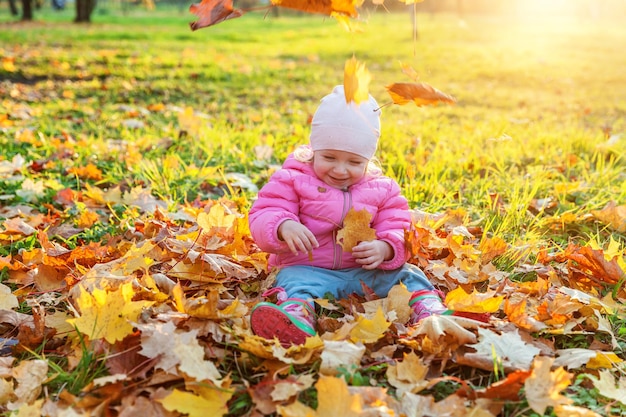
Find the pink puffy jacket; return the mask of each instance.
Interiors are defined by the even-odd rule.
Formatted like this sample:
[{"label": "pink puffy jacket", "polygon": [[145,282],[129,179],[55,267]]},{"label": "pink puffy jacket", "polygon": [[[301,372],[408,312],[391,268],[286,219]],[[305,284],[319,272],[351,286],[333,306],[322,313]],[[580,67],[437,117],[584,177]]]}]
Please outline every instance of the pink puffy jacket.
[{"label": "pink puffy jacket", "polygon": [[[399,268],[408,260],[408,253],[405,247],[404,231],[410,227],[410,217],[407,200],[401,195],[399,185],[393,180],[384,176],[366,176],[346,191],[331,187],[317,178],[310,163],[299,162],[290,154],[281,169],[274,173],[267,184],[261,190],[249,213],[249,221],[251,233],[257,244],[264,251],[270,253],[269,268],[296,265],[306,265],[334,269],[352,268],[360,267],[350,253],[343,251],[341,246],[336,243],[336,236],[349,209],[353,207],[357,211],[364,208],[373,215],[370,227],[376,230],[377,238],[390,244],[394,250],[394,258],[384,262],[377,268],[387,270]],[[307,253],[292,254],[285,243],[277,238],[278,226],[288,219],[298,221],[307,227],[317,238],[320,247],[313,250],[311,261]]]}]

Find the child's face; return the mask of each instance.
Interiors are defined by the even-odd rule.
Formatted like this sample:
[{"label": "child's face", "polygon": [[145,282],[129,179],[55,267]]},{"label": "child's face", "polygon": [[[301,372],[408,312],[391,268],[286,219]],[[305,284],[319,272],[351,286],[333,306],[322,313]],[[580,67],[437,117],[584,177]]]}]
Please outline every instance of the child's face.
[{"label": "child's face", "polygon": [[314,171],[318,178],[330,186],[340,189],[345,189],[359,181],[365,174],[368,162],[367,158],[348,152],[336,150],[320,150],[314,152],[313,167]]}]

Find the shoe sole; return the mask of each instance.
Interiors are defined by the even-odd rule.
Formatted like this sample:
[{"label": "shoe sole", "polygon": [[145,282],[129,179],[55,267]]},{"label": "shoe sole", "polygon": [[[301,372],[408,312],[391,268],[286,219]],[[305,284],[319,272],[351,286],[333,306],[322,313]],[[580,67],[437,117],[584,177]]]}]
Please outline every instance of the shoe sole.
[{"label": "shoe sole", "polygon": [[276,306],[272,305],[259,305],[253,310],[250,320],[252,330],[257,335],[267,339],[272,339],[277,338],[283,347],[288,347],[293,344],[299,345],[305,343],[307,337],[311,336],[299,328],[287,317],[285,313]]}]

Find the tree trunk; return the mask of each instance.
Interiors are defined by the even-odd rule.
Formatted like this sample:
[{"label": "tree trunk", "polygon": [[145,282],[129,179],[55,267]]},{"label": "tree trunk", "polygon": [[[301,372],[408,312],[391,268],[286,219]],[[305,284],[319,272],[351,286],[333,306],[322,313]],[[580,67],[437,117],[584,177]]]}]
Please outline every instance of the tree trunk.
[{"label": "tree trunk", "polygon": [[16,4],[16,0],[7,0],[9,1],[9,5],[12,16],[17,16],[19,13]]},{"label": "tree trunk", "polygon": [[90,23],[90,18],[91,14],[95,8],[96,4],[96,0],[76,0],[76,15],[75,22],[82,23]]},{"label": "tree trunk", "polygon": [[22,20],[25,21],[32,21],[33,19],[33,15],[32,0],[22,0]]}]

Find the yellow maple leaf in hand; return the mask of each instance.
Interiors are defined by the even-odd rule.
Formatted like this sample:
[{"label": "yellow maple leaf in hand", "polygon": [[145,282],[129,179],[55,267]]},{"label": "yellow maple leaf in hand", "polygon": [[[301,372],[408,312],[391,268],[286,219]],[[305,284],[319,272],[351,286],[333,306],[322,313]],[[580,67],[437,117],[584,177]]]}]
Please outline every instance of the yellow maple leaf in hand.
[{"label": "yellow maple leaf in hand", "polygon": [[357,211],[353,208],[351,208],[344,219],[343,228],[338,231],[336,239],[336,242],[341,245],[345,252],[352,252],[352,248],[362,241],[370,241],[376,239],[376,231],[369,226],[372,216],[365,208]]},{"label": "yellow maple leaf in hand", "polygon": [[367,101],[369,97],[368,87],[371,80],[371,76],[364,63],[358,62],[354,56],[350,60],[346,61],[344,69],[344,91],[346,103],[353,101],[357,104]]},{"label": "yellow maple leaf in hand", "polygon": [[93,340],[103,338],[111,344],[120,341],[133,332],[133,326],[130,322],[135,322],[143,309],[154,303],[149,301],[131,301],[134,294],[132,283],[128,282],[120,286],[117,290],[108,292],[97,288],[90,293],[81,287],[81,291],[76,303],[81,313],[80,317],[66,320],[73,325],[82,333],[87,335]]}]

